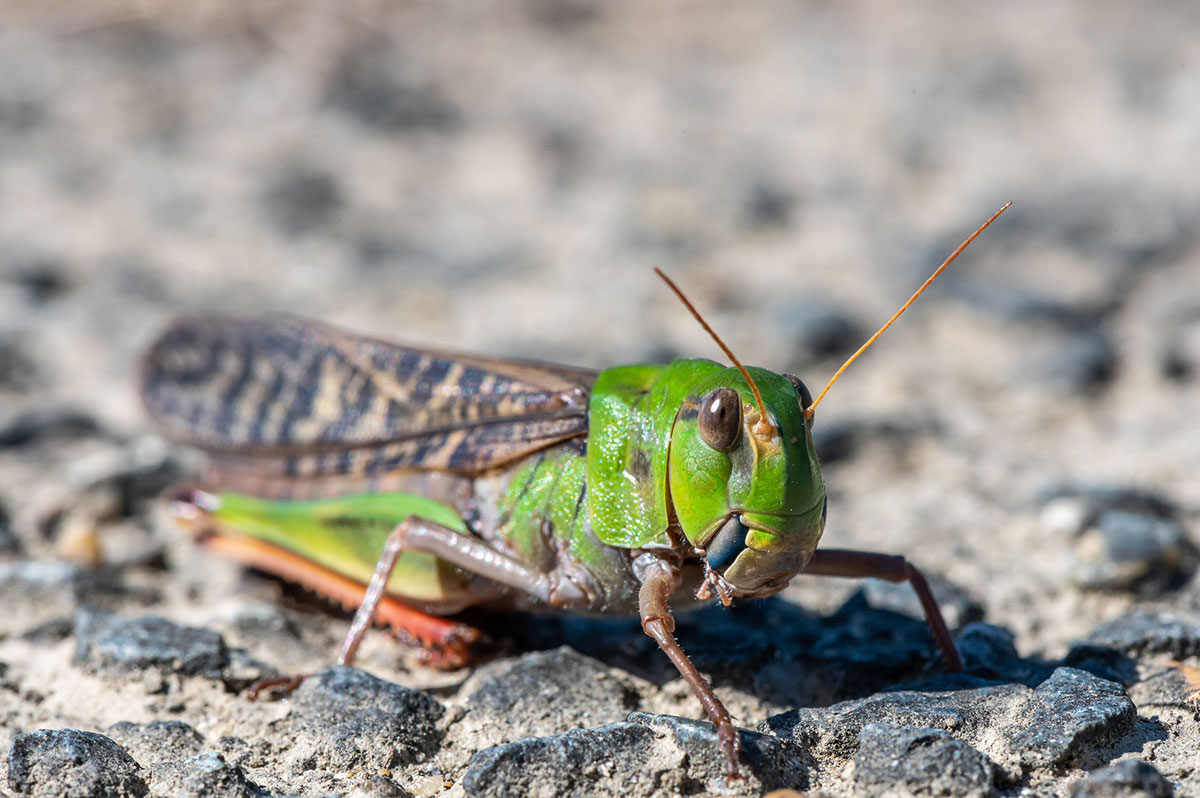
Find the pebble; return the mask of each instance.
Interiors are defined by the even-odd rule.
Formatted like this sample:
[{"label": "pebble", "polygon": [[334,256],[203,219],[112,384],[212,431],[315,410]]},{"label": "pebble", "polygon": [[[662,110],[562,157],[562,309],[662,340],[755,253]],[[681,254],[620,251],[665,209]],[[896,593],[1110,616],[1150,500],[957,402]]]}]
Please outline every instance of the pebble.
[{"label": "pebble", "polygon": [[42,407],[21,412],[0,423],[0,449],[17,448],[56,439],[72,440],[82,436],[99,435],[102,428],[92,416],[76,409],[57,407]]},{"label": "pebble", "polygon": [[[1052,483],[1038,490],[1037,500],[1043,506],[1044,518],[1048,518],[1052,507],[1073,505],[1058,505],[1057,500],[1071,499],[1080,510],[1063,519],[1069,523],[1061,531],[1080,531],[1105,510],[1121,510],[1167,519],[1176,519],[1183,515],[1178,505],[1167,497],[1155,491],[1132,486],[1095,483]],[[1074,525],[1069,524],[1074,519]]]},{"label": "pebble", "polygon": [[1176,382],[1184,383],[1192,381],[1200,368],[1200,308],[1194,308],[1170,325],[1164,335],[1164,339],[1160,347],[1159,368],[1163,377]]},{"label": "pebble", "polygon": [[0,556],[7,556],[20,555],[23,550],[21,541],[12,525],[11,516],[4,503],[0,501]]},{"label": "pebble", "polygon": [[140,510],[145,502],[156,501],[167,488],[184,478],[188,470],[172,447],[156,436],[143,436],[135,439],[120,448],[98,453],[94,456],[73,463],[67,474],[67,480],[81,492],[112,491],[116,497],[114,512],[117,517],[129,517]]},{"label": "pebble", "polygon": [[217,678],[229,661],[229,653],[222,638],[217,632],[207,629],[181,626],[158,616],[126,618],[109,613],[88,609],[79,609],[75,618],[76,663],[101,671],[131,672],[151,669],[184,676],[201,675]]},{"label": "pebble", "polygon": [[[673,716],[636,712],[629,716],[628,721],[651,728],[659,737],[668,739],[686,755],[687,779],[691,782],[700,782],[708,786],[712,793],[729,786],[725,778],[725,760],[718,743],[716,728],[711,722]],[[740,742],[739,771],[747,782],[756,781],[763,788],[806,788],[810,780],[809,772],[810,766],[801,750],[789,742],[770,735],[739,729]]]},{"label": "pebble", "polygon": [[1023,326],[1035,322],[1049,324],[1064,330],[1075,330],[1098,323],[1110,308],[1071,304],[1058,298],[1043,295],[1025,288],[979,278],[961,278],[955,281],[948,281],[941,289],[954,298],[1005,322]]},{"label": "pebble", "polygon": [[[789,301],[776,307],[772,313],[780,336],[792,342],[794,355],[791,360],[799,364],[811,364],[824,358],[845,357],[854,351],[865,341],[869,334],[849,311],[829,299],[810,297],[805,299]],[[811,390],[820,386],[809,386]]]},{"label": "pebble", "polygon": [[910,449],[914,442],[924,436],[934,436],[939,434],[941,426],[936,418],[922,414],[917,414],[901,420],[884,417],[849,419],[822,420],[819,413],[812,427],[815,448],[822,466],[826,466],[853,458],[863,446],[874,444],[886,446],[901,456]]},{"label": "pebble", "polygon": [[967,671],[974,669],[988,670],[1024,682],[1030,666],[1021,659],[1015,645],[1015,635],[1005,628],[987,623],[975,622],[966,626],[956,637],[956,643]]},{"label": "pebble", "polygon": [[[1095,766],[1132,729],[1137,710],[1120,685],[1074,668],[1057,668],[1048,680],[1032,689],[1022,684],[990,684],[970,676],[956,675],[945,680],[962,686],[956,689],[899,690],[839,703],[826,708],[800,708],[767,719],[758,728],[796,742],[823,762],[854,758],[860,746],[859,736],[866,725],[877,722],[942,730],[970,745],[983,748],[1004,766],[1014,765],[1024,770],[1039,768],[1059,769],[1070,766]],[[994,747],[996,738],[1002,741],[998,749]]]},{"label": "pebble", "polygon": [[486,795],[490,798],[562,798],[611,795],[630,796],[650,795],[657,788],[656,775],[647,768],[655,747],[655,731],[644,725],[621,721],[591,729],[577,729],[545,737],[528,737],[509,743],[484,749],[473,755],[461,780],[466,795]]},{"label": "pebble", "polygon": [[1109,385],[1116,375],[1119,365],[1118,351],[1109,334],[1103,327],[1094,326],[1067,333],[1059,337],[1052,347],[1021,371],[1021,378],[1063,394],[1094,394]]},{"label": "pebble", "polygon": [[8,759],[8,785],[16,794],[36,797],[89,798],[93,796],[109,796],[116,798],[147,795],[148,791],[144,771],[125,749],[106,736],[91,732],[68,729],[58,730],[42,729],[16,735]]},{"label": "pebble", "polygon": [[292,713],[283,722],[283,734],[292,744],[286,755],[294,767],[300,770],[308,769],[381,771],[423,760],[439,748],[442,733],[438,723],[444,712],[443,705],[425,693],[381,680],[363,671],[343,666],[334,666],[309,677],[292,696]]},{"label": "pebble", "polygon": [[412,794],[389,779],[384,777],[374,777],[357,786],[348,793],[349,798],[413,798]]},{"label": "pebble", "polygon": [[515,665],[487,679],[468,696],[467,707],[470,719],[463,722],[501,728],[506,741],[529,735],[543,735],[575,727],[595,726],[624,719],[637,704],[637,694],[613,676],[604,664],[564,646],[551,651],[529,653],[521,657]]},{"label": "pebble", "polygon": [[1136,610],[1130,613],[1099,625],[1076,648],[1082,647],[1108,649],[1128,655],[1162,654],[1177,660],[1200,655],[1200,623],[1182,619],[1168,612]]},{"label": "pebble", "polygon": [[66,263],[59,257],[44,253],[26,251],[10,258],[4,270],[5,278],[21,288],[30,302],[35,305],[42,305],[66,292],[69,286],[66,276]]},{"label": "pebble", "polygon": [[796,199],[793,193],[777,182],[769,179],[761,179],[754,181],[747,193],[744,205],[744,216],[748,226],[752,228],[784,228],[791,222],[796,204]]},{"label": "pebble", "polygon": [[264,794],[261,790],[250,783],[238,767],[228,762],[218,753],[207,751],[198,754],[166,763],[153,768],[152,778],[153,794],[165,798],[250,798]]},{"label": "pebble", "polygon": [[128,750],[139,762],[152,766],[183,757],[194,756],[200,752],[205,740],[192,726],[180,721],[168,720],[139,724],[127,721],[119,722],[106,728],[107,735]]},{"label": "pebble", "polygon": [[0,615],[0,635],[29,635],[49,626],[60,626],[71,619],[82,601],[88,598],[99,583],[98,579],[73,564],[55,561],[18,560],[9,562],[0,562],[0,605],[7,609]]},{"label": "pebble", "polygon": [[477,752],[471,759],[461,782],[466,794],[503,798],[510,796],[622,796],[628,798],[676,794],[761,795],[765,790],[779,788],[808,789],[809,777],[802,751],[787,741],[747,731],[741,732],[740,780],[728,780],[724,773],[725,762],[717,746],[715,728],[706,722],[668,716],[634,713],[628,721],[587,729],[576,729],[545,737],[528,737]]},{"label": "pebble", "polygon": [[0,334],[0,388],[18,393],[27,393],[40,384],[42,376],[42,369],[36,358],[29,353],[27,345],[19,336]]},{"label": "pebble", "polygon": [[1077,536],[1073,550],[1076,562],[1072,575],[1073,584],[1083,589],[1132,592],[1149,597],[1157,596],[1178,588],[1187,583],[1200,561],[1200,553],[1189,539],[1186,529],[1178,522],[1120,510],[1110,510],[1101,514],[1094,523]]},{"label": "pebble", "polygon": [[1178,588],[1187,582],[1200,562],[1200,554],[1181,521],[1182,513],[1174,503],[1157,493],[1130,487],[1105,485],[1068,485],[1047,487],[1039,493],[1042,524],[1054,533],[1074,536],[1072,581],[1082,589],[1128,592],[1147,597],[1153,597]]},{"label": "pebble", "polygon": [[993,784],[995,767],[986,755],[943,730],[881,723],[869,723],[860,731],[857,751],[854,757],[854,784],[863,794],[885,798],[901,798],[905,796],[960,796],[964,798],[985,798],[996,794]]},{"label": "pebble", "polygon": [[460,112],[434,86],[417,82],[396,63],[387,58],[388,50],[368,47],[347,52],[331,72],[324,92],[328,105],[369,129],[386,134],[397,134],[418,131],[450,132],[460,123]]},{"label": "pebble", "polygon": [[1070,794],[1071,798],[1172,798],[1174,791],[1170,782],[1155,768],[1147,762],[1136,759],[1127,759],[1109,765],[1092,772],[1072,785]]},{"label": "pebble", "polygon": [[1009,744],[1019,755],[1023,766],[1063,768],[1070,766],[1089,768],[1103,763],[1105,754],[1133,729],[1137,711],[1121,685],[1078,669],[1061,667],[1034,690],[1032,700],[1020,715],[1021,728],[1010,737]]},{"label": "pebble", "polygon": [[297,236],[318,231],[330,225],[344,205],[343,193],[336,178],[329,172],[309,166],[296,164],[287,167],[268,182],[262,193],[262,204],[267,218],[278,232],[287,236]]}]

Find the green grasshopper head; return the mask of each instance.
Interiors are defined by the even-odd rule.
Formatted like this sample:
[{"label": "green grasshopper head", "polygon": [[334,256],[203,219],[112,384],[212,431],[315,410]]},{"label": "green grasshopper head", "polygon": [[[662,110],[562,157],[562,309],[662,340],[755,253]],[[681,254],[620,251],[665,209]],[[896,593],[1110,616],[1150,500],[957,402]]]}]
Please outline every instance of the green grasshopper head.
[{"label": "green grasshopper head", "polygon": [[825,514],[825,490],[804,410],[813,400],[799,379],[756,368],[749,369],[763,399],[760,404],[739,368],[730,367],[703,380],[679,409],[672,430],[668,468],[671,498],[680,527],[691,544],[704,551],[709,565],[741,596],[769,595],[779,590],[808,563],[823,530]]}]

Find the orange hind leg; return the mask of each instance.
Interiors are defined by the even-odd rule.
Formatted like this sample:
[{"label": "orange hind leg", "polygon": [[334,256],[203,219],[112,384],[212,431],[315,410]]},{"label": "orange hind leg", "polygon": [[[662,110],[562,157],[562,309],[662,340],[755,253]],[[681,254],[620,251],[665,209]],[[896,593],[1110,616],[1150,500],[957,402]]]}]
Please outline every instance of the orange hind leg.
[{"label": "orange hind leg", "polygon": [[[365,585],[346,577],[281,547],[256,539],[221,531],[208,534],[202,541],[207,548],[243,563],[299,585],[351,611],[361,604],[367,589]],[[383,595],[377,608],[375,618],[379,624],[388,628],[401,640],[420,647],[420,661],[426,666],[450,671],[463,666],[477,658],[472,648],[484,637],[479,630],[463,623],[427,613],[391,596]]]}]

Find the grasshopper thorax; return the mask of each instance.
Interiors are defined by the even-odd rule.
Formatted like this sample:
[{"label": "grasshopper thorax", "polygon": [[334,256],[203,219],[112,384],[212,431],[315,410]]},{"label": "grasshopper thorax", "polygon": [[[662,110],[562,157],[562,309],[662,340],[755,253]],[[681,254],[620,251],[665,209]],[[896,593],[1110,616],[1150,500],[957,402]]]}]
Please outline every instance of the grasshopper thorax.
[{"label": "grasshopper thorax", "polygon": [[737,596],[755,596],[775,593],[804,568],[816,547],[824,525],[825,490],[804,410],[811,398],[798,380],[757,368],[748,369],[763,398],[760,405],[742,372],[732,367],[715,372],[699,382],[680,407],[672,427],[668,466],[669,500],[683,535],[706,559],[710,569],[720,575]]}]

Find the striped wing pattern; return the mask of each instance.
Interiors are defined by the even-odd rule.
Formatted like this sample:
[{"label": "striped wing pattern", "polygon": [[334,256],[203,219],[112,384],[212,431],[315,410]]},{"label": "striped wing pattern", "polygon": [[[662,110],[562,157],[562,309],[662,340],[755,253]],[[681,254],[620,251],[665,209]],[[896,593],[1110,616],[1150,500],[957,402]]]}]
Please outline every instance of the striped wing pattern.
[{"label": "striped wing pattern", "polygon": [[311,479],[346,476],[372,478],[400,470],[426,470],[473,474],[494,468],[560,441],[587,434],[587,396],[595,376],[593,372],[545,364],[441,353],[357,336],[305,320],[281,317],[260,320],[221,318],[183,319],[169,328],[147,353],[142,372],[142,397],[149,411],[170,438],[210,451],[218,466],[264,477]]}]

